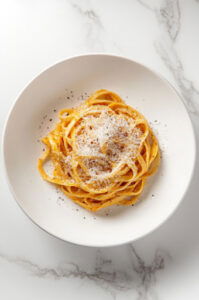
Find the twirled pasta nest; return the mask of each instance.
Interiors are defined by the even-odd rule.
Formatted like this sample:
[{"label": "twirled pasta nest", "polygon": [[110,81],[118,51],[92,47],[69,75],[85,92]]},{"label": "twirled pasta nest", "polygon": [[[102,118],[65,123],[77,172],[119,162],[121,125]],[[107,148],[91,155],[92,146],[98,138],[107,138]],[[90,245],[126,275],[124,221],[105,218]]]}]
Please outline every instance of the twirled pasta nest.
[{"label": "twirled pasta nest", "polygon": [[[92,211],[96,211],[100,209],[114,204],[123,205],[130,205],[135,204],[144,187],[147,178],[156,171],[159,164],[159,148],[157,140],[147,122],[145,118],[137,111],[133,108],[129,106],[115,93],[105,90],[98,90],[78,107],[71,109],[64,109],[60,111],[59,116],[60,120],[55,129],[42,139],[43,142],[46,146],[46,150],[43,155],[38,161],[38,168],[43,178],[48,181],[55,184],[70,198],[81,206]],[[44,165],[47,160],[51,161],[54,169],[51,177],[45,169]]]}]

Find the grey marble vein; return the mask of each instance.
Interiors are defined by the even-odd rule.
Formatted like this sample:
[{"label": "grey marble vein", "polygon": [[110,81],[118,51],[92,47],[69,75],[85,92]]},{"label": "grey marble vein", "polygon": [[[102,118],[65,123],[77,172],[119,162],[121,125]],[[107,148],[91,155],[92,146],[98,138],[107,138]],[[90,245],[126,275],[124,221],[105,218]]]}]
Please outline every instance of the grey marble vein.
[{"label": "grey marble vein", "polygon": [[118,269],[113,261],[110,259],[105,258],[101,250],[97,250],[95,264],[90,272],[82,268],[77,264],[73,262],[64,262],[55,267],[43,267],[27,259],[17,257],[17,258],[2,254],[0,254],[1,260],[18,266],[33,275],[39,278],[51,278],[56,280],[74,278],[82,280],[86,279],[93,282],[110,293],[113,298],[115,299],[118,292],[122,292],[130,290],[134,290],[137,299],[144,300],[154,298],[156,294],[154,288],[157,278],[157,273],[165,268],[165,262],[169,256],[166,252],[157,250],[151,263],[147,264],[139,255],[133,246],[131,245],[126,248],[129,249],[129,262],[128,267],[124,267],[123,269]]},{"label": "grey marble vein", "polygon": [[156,12],[158,19],[159,17],[159,22],[161,22],[164,26],[168,33],[171,39],[171,40],[175,41],[179,33],[181,24],[181,15],[180,11],[179,2],[178,0],[167,0],[162,4],[164,4],[161,8],[160,6],[159,14],[157,10]]},{"label": "grey marble vein", "polygon": [[160,36],[154,43],[155,48],[158,54],[161,58],[164,63],[172,74],[179,89],[183,98],[185,104],[190,113],[197,114],[199,111],[199,91],[191,80],[186,77],[185,71],[181,60],[177,53],[175,46],[175,42],[179,34],[181,25],[181,16],[179,2],[178,0],[165,0],[157,3],[159,4],[155,7],[149,6],[148,2],[140,1],[138,2],[144,6],[144,7],[153,11],[158,23],[160,26]]},{"label": "grey marble vein", "polygon": [[155,282],[156,280],[155,276],[157,271],[163,270],[165,266],[165,260],[162,252],[158,249],[155,253],[154,258],[151,264],[149,265],[146,264],[144,260],[140,257],[133,246],[131,244],[131,249],[136,259],[136,263],[133,263],[133,268],[135,272],[139,275],[141,284],[145,287],[146,291],[148,289],[152,282]]},{"label": "grey marble vein", "polygon": [[103,51],[111,52],[116,51],[122,53],[122,50],[119,44],[114,40],[112,38],[106,31],[103,24],[101,16],[97,12],[92,2],[88,1],[83,1],[71,0],[70,2],[71,6],[78,15],[79,19],[81,23],[82,31],[82,42],[81,47],[85,47],[87,52],[105,52]]},{"label": "grey marble vein", "polygon": [[150,264],[146,264],[146,262],[142,259],[138,253],[132,245],[129,245],[130,249],[132,253],[132,257],[134,258],[132,262],[133,269],[136,274],[137,282],[137,288],[138,298],[136,298],[140,300],[145,299],[156,299],[157,297],[157,293],[156,293],[154,288],[157,281],[157,273],[165,268],[166,261],[171,260],[171,256],[166,252],[162,250],[158,249],[156,251],[154,255],[154,257],[151,263]]},{"label": "grey marble vein", "polygon": [[152,5],[151,7],[152,3],[151,2],[147,3],[146,1],[142,0],[137,0],[137,2],[138,2],[143,6],[148,9],[152,11],[156,10],[155,9]]},{"label": "grey marble vein", "polygon": [[155,48],[157,52],[165,64],[172,74],[179,88],[186,106],[190,113],[197,114],[199,111],[199,92],[196,88],[193,82],[185,76],[185,74],[182,62],[178,56],[176,51],[172,44],[168,40],[166,44],[164,40],[155,42]]},{"label": "grey marble vein", "polygon": [[102,22],[101,22],[100,18],[93,9],[86,9],[84,10],[79,4],[75,3],[71,3],[72,7],[83,17],[85,17],[92,22],[98,26],[102,28],[103,28]]},{"label": "grey marble vein", "polygon": [[158,20],[158,22],[162,24],[172,40],[175,41],[177,37],[180,30],[181,24],[181,14],[180,10],[179,1],[177,0],[168,0],[160,1],[156,3],[156,6],[152,6],[152,2],[151,1],[137,0],[140,4],[149,10],[155,13],[156,16]]},{"label": "grey marble vein", "polygon": [[85,46],[87,51],[100,51],[104,50],[104,44],[103,40],[104,32],[104,28],[101,20],[99,16],[90,4],[90,2],[85,1],[87,2],[74,1],[74,0],[70,2],[72,7],[74,10],[81,18],[83,33],[85,36],[84,46]]}]

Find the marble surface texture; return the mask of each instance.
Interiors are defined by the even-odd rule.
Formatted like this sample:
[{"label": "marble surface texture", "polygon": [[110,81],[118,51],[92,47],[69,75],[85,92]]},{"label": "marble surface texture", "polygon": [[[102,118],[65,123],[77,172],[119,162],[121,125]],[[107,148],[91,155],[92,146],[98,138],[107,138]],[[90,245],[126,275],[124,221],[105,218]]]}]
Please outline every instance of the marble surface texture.
[{"label": "marble surface texture", "polygon": [[[0,76],[1,80],[0,97],[0,129],[2,134],[4,122],[9,109],[19,93],[32,78],[50,65],[70,56],[90,52],[113,53],[128,57],[147,65],[167,78],[182,95],[195,127],[197,140],[199,136],[199,1],[195,0],[81,0],[5,0],[0,0]],[[6,300],[15,299],[25,300],[46,299],[99,299],[178,300],[199,299],[199,214],[199,187],[198,183],[199,167],[197,159],[195,174],[185,198],[177,211],[163,226],[148,236],[131,244],[112,248],[98,249],[75,246],[53,238],[38,228],[24,215],[11,196],[3,172],[3,165],[1,156],[0,168],[0,299]]]}]

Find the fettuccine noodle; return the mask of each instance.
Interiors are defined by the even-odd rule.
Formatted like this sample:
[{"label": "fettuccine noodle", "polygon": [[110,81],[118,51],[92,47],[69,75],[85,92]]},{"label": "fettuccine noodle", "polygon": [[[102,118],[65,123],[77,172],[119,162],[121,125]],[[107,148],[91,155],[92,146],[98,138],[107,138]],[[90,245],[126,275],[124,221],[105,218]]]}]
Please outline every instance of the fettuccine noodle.
[{"label": "fettuccine noodle", "polygon": [[[157,140],[147,122],[145,118],[137,111],[133,108],[129,106],[116,94],[107,90],[98,90],[78,107],[70,109],[64,109],[60,111],[59,116],[60,121],[56,126],[42,141],[46,146],[46,150],[43,155],[38,161],[38,168],[43,179],[55,184],[62,190],[64,194],[81,206],[89,210],[94,211],[116,204],[119,205],[131,205],[135,204],[143,190],[147,178],[155,172],[159,164],[160,154]],[[46,171],[44,165],[49,159],[52,163],[54,168],[52,176]]]}]

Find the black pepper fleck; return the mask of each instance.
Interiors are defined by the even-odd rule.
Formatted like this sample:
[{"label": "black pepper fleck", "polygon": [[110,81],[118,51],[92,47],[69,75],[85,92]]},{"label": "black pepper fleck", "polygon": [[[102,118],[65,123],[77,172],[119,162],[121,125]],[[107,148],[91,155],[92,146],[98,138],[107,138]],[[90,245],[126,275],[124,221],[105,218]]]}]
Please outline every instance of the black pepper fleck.
[{"label": "black pepper fleck", "polygon": [[152,193],[152,197],[155,197],[154,193],[153,195]]},{"label": "black pepper fleck", "polygon": [[53,111],[56,112],[58,110],[54,109]]},{"label": "black pepper fleck", "polygon": [[52,119],[52,118],[50,118],[49,120],[51,123]]}]

